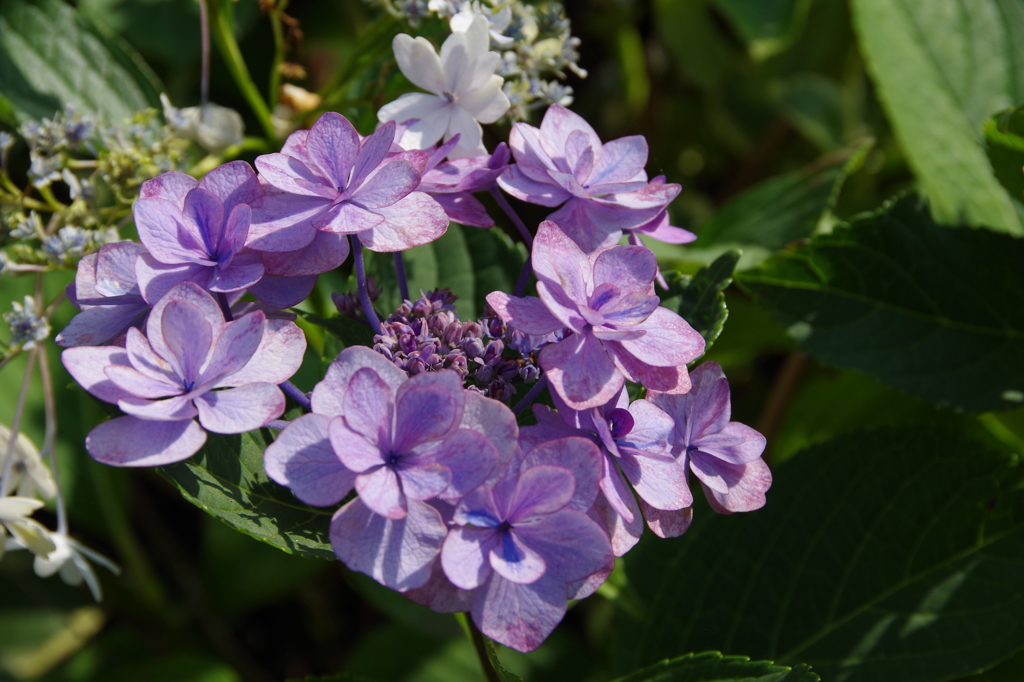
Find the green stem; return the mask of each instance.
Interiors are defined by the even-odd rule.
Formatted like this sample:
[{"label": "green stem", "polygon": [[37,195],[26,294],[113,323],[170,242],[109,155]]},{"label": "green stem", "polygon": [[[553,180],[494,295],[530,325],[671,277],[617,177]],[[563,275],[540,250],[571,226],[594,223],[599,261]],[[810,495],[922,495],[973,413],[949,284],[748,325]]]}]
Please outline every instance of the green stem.
[{"label": "green stem", "polygon": [[271,66],[268,97],[271,111],[276,107],[279,101],[279,93],[281,82],[281,66],[284,62],[285,44],[281,16],[288,4],[288,0],[279,0],[278,4],[269,14],[274,40],[274,55]]},{"label": "green stem", "polygon": [[214,39],[235,81],[263,128],[266,136],[272,140],[276,140],[277,136],[271,120],[270,110],[260,94],[248,70],[233,32],[233,0],[217,0],[211,3],[215,9],[215,16],[211,26]]},{"label": "green stem", "polygon": [[488,682],[501,682],[501,679],[491,663],[487,651],[487,644],[482,634],[473,622],[471,618],[464,613],[455,613],[456,618],[466,633],[473,645],[479,659],[485,678]]}]

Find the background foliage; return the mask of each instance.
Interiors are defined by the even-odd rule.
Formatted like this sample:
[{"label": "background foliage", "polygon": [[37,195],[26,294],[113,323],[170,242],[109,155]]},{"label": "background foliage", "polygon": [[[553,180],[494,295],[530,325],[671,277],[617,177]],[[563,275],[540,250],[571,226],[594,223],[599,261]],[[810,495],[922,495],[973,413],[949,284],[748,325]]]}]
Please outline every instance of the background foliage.
[{"label": "background foliage", "polygon": [[[528,680],[741,681],[1007,682],[1024,678],[1024,603],[1021,590],[1024,544],[1020,464],[1024,435],[1024,126],[1013,108],[1024,104],[1024,3],[1017,0],[580,0],[566,3],[589,79],[571,79],[579,111],[605,139],[645,134],[652,150],[648,170],[685,187],[671,208],[673,223],[696,231],[699,241],[685,248],[654,244],[672,285],[663,298],[714,343],[705,358],[721,362],[733,386],[734,417],[765,433],[775,478],[765,510],[720,517],[702,506],[688,535],[666,542],[646,536],[597,595],[572,607],[565,623],[531,655],[496,652],[508,674]],[[212,438],[200,456],[158,472],[118,470],[92,463],[81,444],[102,413],[96,402],[71,384],[51,347],[59,390],[60,456],[71,518],[83,539],[123,565],[123,578],[103,576],[106,600],[96,607],[86,592],[36,578],[24,553],[9,553],[0,564],[0,676],[56,682],[124,680],[222,682],[249,680],[479,680],[481,668],[456,619],[426,611],[331,560],[324,542],[327,514],[306,509],[262,475],[258,448],[269,432]],[[197,4],[189,0],[5,0],[0,7],[0,123],[8,131],[27,117],[48,116],[68,102],[118,118],[155,103],[161,90],[182,106],[198,100],[199,41]],[[305,34],[291,56],[309,72],[302,84],[369,133],[377,106],[410,87],[389,61],[389,40],[401,27],[357,0],[293,0],[287,8]],[[510,288],[525,253],[507,234],[454,226],[442,241],[408,254],[411,289],[448,285],[458,294],[461,317],[478,314],[488,291]],[[308,391],[353,332],[330,315],[330,293],[349,289],[344,272],[322,276],[302,321],[311,345],[296,384]],[[256,0],[238,0],[231,27],[257,84],[271,71],[273,33]],[[249,135],[261,135],[261,122],[215,52],[211,99],[244,113]],[[9,423],[25,357],[0,371],[0,422]],[[38,443],[43,436],[42,394],[32,393],[26,430]],[[29,280],[3,279],[0,308],[30,292]],[[385,291],[381,309],[395,307],[384,264],[369,263]],[[11,165],[20,182],[28,163],[25,147],[14,148]],[[537,207],[516,204],[529,223],[544,216]],[[487,132],[489,148],[508,134],[501,126]],[[71,278],[48,280],[50,298]],[[67,304],[57,314],[57,329],[73,314]]]}]

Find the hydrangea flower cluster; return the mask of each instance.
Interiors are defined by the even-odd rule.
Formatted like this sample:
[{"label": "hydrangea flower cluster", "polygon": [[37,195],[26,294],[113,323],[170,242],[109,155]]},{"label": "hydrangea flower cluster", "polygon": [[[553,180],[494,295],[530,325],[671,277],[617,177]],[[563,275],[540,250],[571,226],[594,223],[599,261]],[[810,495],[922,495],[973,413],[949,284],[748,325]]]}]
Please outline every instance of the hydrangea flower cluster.
[{"label": "hydrangea flower cluster", "polygon": [[[555,103],[538,128],[517,123],[508,142],[487,155],[479,128],[505,112],[497,51],[518,15],[466,3],[450,9],[452,32],[438,54],[423,38],[396,37],[396,59],[412,81],[431,94],[407,95],[379,111],[379,129],[364,138],[341,114],[326,112],[309,129],[292,132],[279,153],[220,165],[200,179],[170,171],[144,183],[133,211],[141,242],[108,244],[83,258],[68,296],[82,311],[58,337],[66,368],[85,389],[123,413],[92,429],[85,446],[95,460],[119,466],[162,465],[187,459],[202,448],[209,432],[235,434],[267,426],[280,431],[263,455],[266,474],[308,505],[334,508],[329,534],[333,551],[348,567],[440,612],[468,611],[485,635],[523,652],[537,648],[565,615],[567,602],[594,593],[647,527],[660,538],[684,534],[694,515],[693,477],[717,513],[747,512],[762,506],[772,477],[763,461],[764,437],[731,418],[728,382],[713,361],[688,369],[705,351],[705,339],[677,314],[659,304],[657,260],[637,234],[682,244],[693,236],[668,224],[667,207],[680,187],[646,176],[647,145],[640,136],[603,143],[585,120]],[[485,228],[495,224],[473,192],[490,191],[532,248],[516,292],[491,291],[483,319],[463,322],[456,316],[453,293],[438,289],[406,301],[382,322],[372,306],[376,287],[366,276],[362,249],[393,253],[401,291],[407,290],[400,252],[439,239],[452,219]],[[309,395],[290,384],[307,345],[287,308],[307,298],[320,274],[340,266],[352,253],[357,292],[333,297],[340,312],[374,329],[373,347],[345,347]],[[531,235],[500,192],[557,209]],[[0,509],[0,523],[18,529],[32,505]],[[287,395],[304,413],[283,423]],[[536,423],[520,428],[518,416],[532,405]],[[522,296],[532,276],[538,296]],[[547,390],[553,408],[534,403]],[[644,397],[629,401],[628,383]],[[569,31],[549,15],[552,30]]]}]

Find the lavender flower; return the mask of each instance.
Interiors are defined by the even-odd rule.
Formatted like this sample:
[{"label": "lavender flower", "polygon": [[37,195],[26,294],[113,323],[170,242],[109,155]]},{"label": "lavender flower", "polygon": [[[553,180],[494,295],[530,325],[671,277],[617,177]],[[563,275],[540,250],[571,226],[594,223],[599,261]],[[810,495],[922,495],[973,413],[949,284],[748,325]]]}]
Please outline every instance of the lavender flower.
[{"label": "lavender flower", "polygon": [[110,343],[125,333],[129,327],[142,325],[149,310],[149,305],[142,296],[135,275],[137,259],[146,251],[140,243],[119,242],[102,246],[98,252],[84,257],[79,263],[74,284],[69,284],[66,291],[69,301],[82,311],[56,336],[56,343],[62,347],[81,346],[96,346]]},{"label": "lavender flower", "polygon": [[41,316],[36,306],[35,300],[30,296],[25,296],[23,305],[14,300],[11,304],[13,310],[3,315],[4,321],[8,323],[11,331],[9,345],[18,346],[26,350],[30,350],[36,347],[36,344],[46,339],[51,331],[50,323],[46,318]]},{"label": "lavender flower", "polygon": [[577,596],[577,583],[596,573],[604,575],[613,556],[606,532],[584,513],[595,499],[599,460],[596,448],[585,440],[568,438],[548,446],[545,453],[528,453],[520,466],[509,466],[503,477],[492,486],[482,486],[464,497],[455,509],[453,526],[441,551],[441,564],[448,579],[459,589],[473,590],[471,612],[474,621],[487,636],[520,651],[532,651],[547,637],[565,614],[567,598]]},{"label": "lavender flower", "polygon": [[62,354],[63,363],[75,380],[96,397],[118,405],[127,415],[100,424],[86,437],[86,449],[97,461],[118,466],[153,466],[182,461],[195,453],[207,439],[203,428],[219,433],[239,433],[257,428],[282,415],[286,400],[277,385],[296,372],[305,349],[305,337],[293,323],[283,320],[267,320],[261,311],[254,312],[227,323],[215,299],[195,284],[188,281],[175,287],[155,305],[147,323],[147,337],[134,328],[129,328],[125,348],[111,346],[70,348]]},{"label": "lavender flower", "polygon": [[[591,126],[582,117],[555,103],[547,111],[539,129],[524,123],[515,124],[509,139],[516,162],[497,180],[501,188],[521,200],[551,207],[565,204],[547,218],[557,224],[587,253],[618,243],[624,230],[634,229],[644,225],[661,214],[681,189],[679,185],[648,181],[644,168],[648,153],[646,141],[640,136],[621,138],[603,145]],[[670,236],[674,230],[667,227],[660,232]]]},{"label": "lavender flower", "polygon": [[342,352],[312,394],[313,413],[294,420],[265,452],[265,467],[270,478],[292,489],[303,502],[323,506],[337,503],[355,487],[359,495],[336,512],[331,525],[331,541],[336,554],[352,569],[369,575],[393,589],[408,590],[425,584],[447,530],[435,500],[456,500],[484,481],[496,466],[501,467],[511,458],[518,432],[513,414],[504,406],[463,390],[456,374],[447,371],[409,377],[378,354],[364,347],[349,347]]},{"label": "lavender flower", "polygon": [[[765,493],[772,483],[771,473],[761,456],[766,444],[764,436],[742,423],[730,421],[731,412],[729,384],[721,368],[717,363],[710,361],[702,364],[690,374],[694,388],[688,393],[680,396],[649,391],[648,400],[668,414],[676,422],[671,438],[672,452],[684,469],[691,471],[700,480],[706,497],[714,510],[720,513],[752,511],[765,505]],[[660,524],[678,523],[671,513],[661,515]]]},{"label": "lavender flower", "polygon": [[255,204],[250,247],[265,251],[292,251],[309,245],[320,230],[338,235],[356,234],[363,245],[374,251],[397,251],[432,242],[447,230],[448,219],[441,207],[428,195],[415,191],[428,156],[420,150],[389,156],[394,134],[394,123],[387,124],[362,141],[351,123],[339,114],[328,112],[321,116],[309,131],[298,131],[290,135],[281,153],[259,156],[256,161],[262,180],[268,185],[265,196]]},{"label": "lavender flower", "polygon": [[653,252],[638,246],[615,246],[588,257],[554,222],[541,223],[533,247],[532,257],[540,297],[517,298],[499,291],[488,294],[487,300],[504,321],[527,334],[542,335],[566,328],[574,332],[540,351],[540,364],[555,391],[576,411],[603,405],[619,392],[626,379],[643,384],[648,390],[684,394],[690,387],[685,365],[703,353],[704,339],[676,314],[658,305],[659,299],[653,292],[653,279],[658,268]]}]

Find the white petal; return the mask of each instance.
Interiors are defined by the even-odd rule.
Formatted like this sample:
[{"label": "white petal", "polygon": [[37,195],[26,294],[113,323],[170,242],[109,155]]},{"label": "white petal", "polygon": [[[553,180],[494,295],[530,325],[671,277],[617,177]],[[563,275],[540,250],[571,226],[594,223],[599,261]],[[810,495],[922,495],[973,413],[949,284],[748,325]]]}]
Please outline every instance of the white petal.
[{"label": "white petal", "polygon": [[407,149],[423,149],[437,143],[448,127],[451,107],[446,98],[420,93],[408,93],[378,110],[378,119],[383,122],[392,120],[403,123],[416,118],[416,122],[406,127],[398,144]]},{"label": "white petal", "polygon": [[458,100],[458,105],[465,110],[481,123],[492,123],[505,114],[510,105],[508,98],[502,90],[503,78],[493,74],[484,85],[465,95],[461,95]]},{"label": "white petal", "polygon": [[446,80],[441,61],[431,43],[422,37],[413,38],[405,34],[398,34],[393,41],[393,50],[400,69],[411,82],[422,89],[430,91],[440,95],[446,88]]},{"label": "white petal", "polygon": [[[482,129],[470,113],[461,107],[456,106],[451,108],[451,116],[445,136],[446,141],[456,134],[460,135],[458,147],[468,150],[473,150],[482,145]],[[453,154],[449,154],[450,159]]]}]

